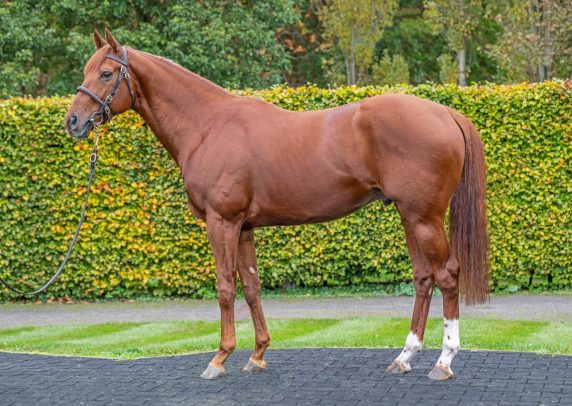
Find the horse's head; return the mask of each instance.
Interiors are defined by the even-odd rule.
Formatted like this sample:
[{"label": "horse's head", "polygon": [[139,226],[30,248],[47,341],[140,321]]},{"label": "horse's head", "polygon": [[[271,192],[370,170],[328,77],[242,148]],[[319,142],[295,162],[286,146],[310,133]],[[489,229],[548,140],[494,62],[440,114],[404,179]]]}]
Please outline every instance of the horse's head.
[{"label": "horse's head", "polygon": [[65,125],[68,133],[74,138],[86,138],[95,124],[101,124],[109,121],[112,116],[122,113],[132,107],[135,100],[128,68],[127,50],[116,41],[108,30],[105,30],[107,42],[102,38],[98,32],[94,30],[94,39],[96,51],[87,63],[84,69],[84,78],[82,86],[78,87],[76,95],[65,118]]}]

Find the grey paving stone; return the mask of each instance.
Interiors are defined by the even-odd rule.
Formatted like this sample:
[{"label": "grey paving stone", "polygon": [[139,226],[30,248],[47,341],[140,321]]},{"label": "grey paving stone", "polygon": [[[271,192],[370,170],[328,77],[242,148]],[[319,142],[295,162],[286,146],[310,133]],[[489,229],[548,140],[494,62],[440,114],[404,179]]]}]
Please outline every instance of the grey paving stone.
[{"label": "grey paving stone", "polygon": [[[272,350],[267,353],[268,370],[256,375],[243,374],[239,371],[250,355],[248,351],[237,351],[226,364],[228,376],[216,381],[203,381],[198,377],[213,355],[209,353],[171,357],[161,357],[126,361],[86,358],[0,353],[0,405],[94,405],[255,405],[260,404],[283,405],[371,405],[376,404],[417,405],[449,404],[453,405],[572,404],[572,375],[564,373],[572,369],[572,357],[496,352],[460,352],[452,365],[456,376],[448,382],[429,381],[426,376],[441,352],[433,349],[421,351],[412,362],[413,370],[408,375],[388,375],[383,371],[399,351],[379,349],[304,349],[300,350]],[[539,371],[540,365],[546,370]]]}]

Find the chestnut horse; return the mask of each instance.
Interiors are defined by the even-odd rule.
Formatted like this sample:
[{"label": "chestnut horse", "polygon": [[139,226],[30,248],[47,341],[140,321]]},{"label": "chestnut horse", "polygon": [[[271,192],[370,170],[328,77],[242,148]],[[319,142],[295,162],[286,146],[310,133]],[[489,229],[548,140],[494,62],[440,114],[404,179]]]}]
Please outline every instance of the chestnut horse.
[{"label": "chestnut horse", "polygon": [[[410,330],[403,351],[387,369],[391,374],[411,371],[410,360],[421,348],[433,289],[436,282],[443,295],[444,333],[442,354],[428,376],[432,379],[448,379],[453,375],[450,365],[459,348],[459,291],[468,305],[484,302],[488,297],[488,243],[485,206],[485,163],[483,146],[475,128],[468,119],[448,107],[408,95],[386,94],[322,111],[290,112],[258,99],[233,95],[205,79],[164,58],[121,46],[106,29],[106,40],[95,31],[94,39],[97,50],[85,67],[83,81],[66,117],[66,128],[73,138],[87,138],[95,122],[103,122],[132,108],[141,115],[178,165],[183,177],[191,212],[206,223],[207,234],[215,258],[221,322],[221,337],[218,351],[201,376],[208,380],[225,375],[224,363],[235,348],[234,301],[239,276],[255,329],[255,347],[243,371],[255,373],[267,367],[263,357],[270,340],[260,299],[260,287],[253,230],[257,227],[325,222],[340,218],[377,199],[393,203],[400,214],[412,263],[416,297]],[[449,246],[444,225],[445,215],[450,206]]]}]

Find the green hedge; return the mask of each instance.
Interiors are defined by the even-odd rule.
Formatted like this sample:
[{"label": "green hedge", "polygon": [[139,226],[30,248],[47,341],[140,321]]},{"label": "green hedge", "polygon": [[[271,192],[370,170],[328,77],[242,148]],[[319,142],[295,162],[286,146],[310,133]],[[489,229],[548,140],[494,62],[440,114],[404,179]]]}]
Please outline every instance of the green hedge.
[{"label": "green hedge", "polygon": [[[488,166],[488,209],[490,226],[493,281],[495,290],[543,290],[572,288],[570,135],[572,128],[572,83],[550,82],[536,85],[454,87],[427,85],[416,87],[376,87],[328,89],[305,87],[294,89],[279,87],[259,92],[240,92],[264,98],[287,109],[303,110],[327,108],[389,91],[410,93],[448,105],[467,115],[480,131],[486,147]],[[68,268],[42,298],[116,298],[146,296],[211,296],[215,288],[214,262],[206,238],[203,222],[195,220],[188,211],[183,185],[176,166],[139,117],[134,112],[117,118],[103,131],[99,164],[87,219]],[[75,227],[86,183],[91,143],[74,143],[64,131],[63,120],[70,98],[31,99],[14,98],[0,102],[0,273],[21,288],[38,286],[57,268]],[[261,229],[256,232],[261,277],[264,287],[275,288],[293,284],[307,287],[376,283],[392,284],[412,280],[403,231],[394,207],[373,204],[355,214],[338,221],[320,225]],[[0,298],[14,297],[3,289]]]}]

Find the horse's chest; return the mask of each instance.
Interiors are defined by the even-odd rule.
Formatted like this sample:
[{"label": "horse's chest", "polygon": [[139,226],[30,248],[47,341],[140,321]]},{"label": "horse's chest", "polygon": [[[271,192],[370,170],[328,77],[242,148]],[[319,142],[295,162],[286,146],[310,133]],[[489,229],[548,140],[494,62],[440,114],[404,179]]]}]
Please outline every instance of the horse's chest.
[{"label": "horse's chest", "polygon": [[193,215],[203,220],[207,219],[206,218],[206,206],[204,197],[203,193],[199,190],[193,189],[192,184],[190,184],[185,181],[185,187],[188,199],[189,207],[190,210]]},{"label": "horse's chest", "polygon": [[201,220],[206,220],[206,214],[205,207],[193,201],[191,197],[190,196],[188,200],[189,202],[189,208],[192,214],[198,218],[203,219]]}]

